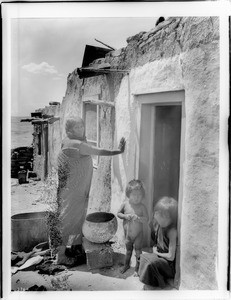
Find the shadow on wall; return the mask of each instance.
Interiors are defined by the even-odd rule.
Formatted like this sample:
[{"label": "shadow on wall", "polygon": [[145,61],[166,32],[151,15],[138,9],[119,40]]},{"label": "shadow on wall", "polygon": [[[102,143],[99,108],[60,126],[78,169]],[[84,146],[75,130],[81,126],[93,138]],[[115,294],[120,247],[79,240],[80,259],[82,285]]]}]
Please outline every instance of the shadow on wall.
[{"label": "shadow on wall", "polygon": [[[137,169],[136,163],[137,147],[139,139],[138,130],[134,113],[135,109],[131,104],[131,100],[130,97],[131,93],[130,88],[129,76],[127,76],[127,82],[125,83],[127,86],[127,94],[128,100],[127,98],[128,107],[127,107],[129,118],[128,116],[129,122],[129,134],[126,138],[123,131],[119,134],[122,136],[118,136],[118,131],[116,126],[115,131],[115,140],[117,140],[123,136],[125,137],[126,142],[125,153],[121,156],[123,163],[123,171],[119,165],[119,156],[115,156],[113,160],[114,175],[117,179],[122,192],[124,187],[123,183],[122,178],[124,178],[123,174],[120,174],[124,171],[126,180],[125,184],[136,177]],[[134,105],[135,107],[135,102]]]},{"label": "shadow on wall", "polygon": [[[119,156],[122,156],[120,155],[115,155],[113,158],[113,166],[114,176],[117,180],[121,190],[122,192],[123,190],[122,178],[120,169],[119,164]],[[115,127],[115,139],[117,142],[117,130]],[[124,154],[122,154],[123,164],[124,166]],[[125,147],[125,152],[123,153],[126,153],[126,149]]]},{"label": "shadow on wall", "polygon": [[135,116],[135,98],[131,107],[131,92],[130,85],[129,76],[127,77],[128,81],[128,109],[130,120],[130,128],[129,141],[131,145],[134,145],[129,149],[130,151],[129,159],[131,157],[133,157],[133,164],[131,168],[131,161],[129,165],[129,160],[128,163],[128,167],[127,165],[128,171],[126,173],[128,180],[129,181],[133,179],[139,179],[134,177],[136,177],[136,173],[137,168],[136,164],[136,160],[137,150],[138,152],[137,146],[139,143],[139,138],[137,124],[137,120]]}]

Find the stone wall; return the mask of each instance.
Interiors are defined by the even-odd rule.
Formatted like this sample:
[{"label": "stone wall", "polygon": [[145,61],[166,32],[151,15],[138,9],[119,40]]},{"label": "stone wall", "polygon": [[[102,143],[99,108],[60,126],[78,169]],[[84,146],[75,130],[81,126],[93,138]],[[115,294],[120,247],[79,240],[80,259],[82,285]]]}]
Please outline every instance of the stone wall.
[{"label": "stone wall", "polygon": [[[148,32],[142,32],[127,39],[127,47],[109,52],[104,59],[97,60],[93,64],[110,63],[113,68],[130,70],[129,76],[122,74],[103,75],[79,80],[76,69],[68,75],[67,90],[61,106],[61,126],[62,136],[65,136],[63,123],[67,117],[74,114],[81,115],[82,96],[100,94],[103,99],[115,102],[115,110],[109,109],[100,115],[101,137],[99,146],[109,148],[116,147],[121,137],[125,137],[127,142],[125,154],[112,158],[101,157],[98,169],[94,172],[89,210],[110,210],[116,214],[117,210],[125,196],[124,192],[127,182],[137,176],[137,159],[139,152],[139,105],[136,100],[135,94],[151,93],[167,91],[185,90],[185,98],[184,159],[182,184],[183,196],[181,202],[180,255],[181,289],[217,289],[216,269],[218,232],[218,204],[219,106],[219,19],[215,17],[191,17],[187,18],[170,18]],[[117,235],[118,242],[123,243],[123,237],[121,220],[119,220],[119,227]]]},{"label": "stone wall", "polygon": [[[61,130],[60,121],[57,121],[52,124],[49,124],[44,117],[44,122],[38,123],[39,122],[34,123],[33,144],[34,149],[33,153],[34,157],[34,164],[33,168],[37,175],[41,180],[45,180],[47,175],[50,173],[53,168],[56,168],[57,158],[58,153],[60,149],[61,143]],[[59,116],[60,114],[60,105],[50,105],[45,107],[38,110],[42,112],[43,116]],[[44,131],[45,126],[47,127],[48,133],[47,148],[46,148],[45,144],[45,140]],[[45,160],[45,155],[46,149],[48,150],[47,156],[47,160]],[[41,134],[40,142],[39,140],[39,134]],[[41,151],[39,152],[39,142]],[[47,171],[44,170],[47,169]]]}]

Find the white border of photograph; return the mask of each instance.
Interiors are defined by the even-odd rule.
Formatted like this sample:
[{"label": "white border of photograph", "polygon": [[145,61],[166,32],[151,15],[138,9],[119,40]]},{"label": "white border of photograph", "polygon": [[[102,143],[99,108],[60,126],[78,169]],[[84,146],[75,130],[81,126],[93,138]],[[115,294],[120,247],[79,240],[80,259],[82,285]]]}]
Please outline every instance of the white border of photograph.
[{"label": "white border of photograph", "polygon": [[[229,299],[229,293],[226,289],[227,279],[226,274],[227,268],[228,238],[228,203],[229,199],[228,182],[229,181],[228,174],[229,169],[228,162],[228,151],[227,142],[228,130],[227,121],[229,113],[229,72],[228,68],[229,64],[229,28],[228,17],[231,12],[231,6],[229,1],[207,1],[203,2],[131,2],[65,3],[2,3],[3,32],[3,139],[2,143],[3,147],[3,277],[3,299],[38,299],[43,298],[48,299],[61,299],[63,296],[69,299],[76,299],[76,297],[104,299],[110,297],[113,299],[169,299]],[[11,288],[10,259],[10,242],[11,238],[10,223],[11,208],[10,195],[10,163],[11,107],[10,103],[11,97],[11,39],[11,18],[59,18],[82,17],[157,17],[162,16],[220,16],[220,22],[220,129],[220,155],[219,200],[219,243],[217,267],[218,291],[163,291],[131,291],[121,292],[117,291],[105,292],[49,292],[45,293],[15,292],[10,292]]]}]

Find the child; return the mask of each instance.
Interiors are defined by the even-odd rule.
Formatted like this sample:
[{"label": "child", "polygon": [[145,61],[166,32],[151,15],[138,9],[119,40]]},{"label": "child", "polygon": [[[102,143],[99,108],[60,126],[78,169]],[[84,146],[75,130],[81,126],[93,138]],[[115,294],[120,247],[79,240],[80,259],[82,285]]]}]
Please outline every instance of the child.
[{"label": "child", "polygon": [[145,195],[145,191],[142,182],[134,179],[127,184],[126,191],[126,195],[129,200],[124,202],[121,206],[118,212],[117,216],[121,219],[123,219],[123,224],[125,236],[126,253],[124,266],[120,272],[123,273],[130,268],[130,262],[134,245],[135,249],[136,255],[136,261],[135,274],[136,276],[139,266],[139,262],[143,240],[143,223],[148,222],[148,214],[146,208],[142,202]]},{"label": "child", "polygon": [[155,286],[159,286],[160,288],[164,288],[166,283],[166,279],[173,278],[175,273],[175,259],[177,240],[177,217],[178,207],[177,202],[175,199],[168,197],[162,197],[157,203],[154,209],[154,217],[152,223],[150,224],[151,230],[151,236],[154,243],[153,253],[142,253],[140,260],[140,265],[138,273],[141,281],[147,285]]},{"label": "child", "polygon": [[67,119],[65,126],[67,137],[62,142],[62,146],[58,158],[58,188],[57,197],[60,225],[61,245],[59,253],[60,253],[60,257],[65,252],[67,254],[72,255],[71,250],[82,244],[82,226],[85,219],[88,204],[88,200],[92,177],[93,169],[92,159],[91,155],[111,156],[123,153],[125,148],[125,141],[123,137],[120,141],[119,149],[115,150],[109,150],[93,146],[87,143],[85,135],[85,128],[83,120],[78,117]]}]

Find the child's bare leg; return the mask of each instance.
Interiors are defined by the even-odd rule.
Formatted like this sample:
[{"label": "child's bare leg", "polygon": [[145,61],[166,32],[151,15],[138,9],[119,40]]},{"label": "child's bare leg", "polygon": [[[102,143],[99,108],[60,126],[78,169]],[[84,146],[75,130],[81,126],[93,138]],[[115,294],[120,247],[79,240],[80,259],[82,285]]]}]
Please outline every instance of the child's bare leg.
[{"label": "child's bare leg", "polygon": [[134,276],[138,276],[138,272],[140,263],[140,254],[143,252],[139,249],[135,249],[136,255],[136,261],[135,272]]},{"label": "child's bare leg", "polygon": [[126,242],[126,253],[124,266],[121,270],[121,272],[122,274],[126,272],[130,267],[130,262],[132,254],[133,249],[133,245],[132,242]]},{"label": "child's bare leg", "polygon": [[140,263],[140,256],[142,252],[141,250],[142,248],[143,240],[143,236],[142,232],[140,232],[136,239],[134,244],[135,244],[136,260],[135,272],[134,276],[138,276],[138,272]]}]

